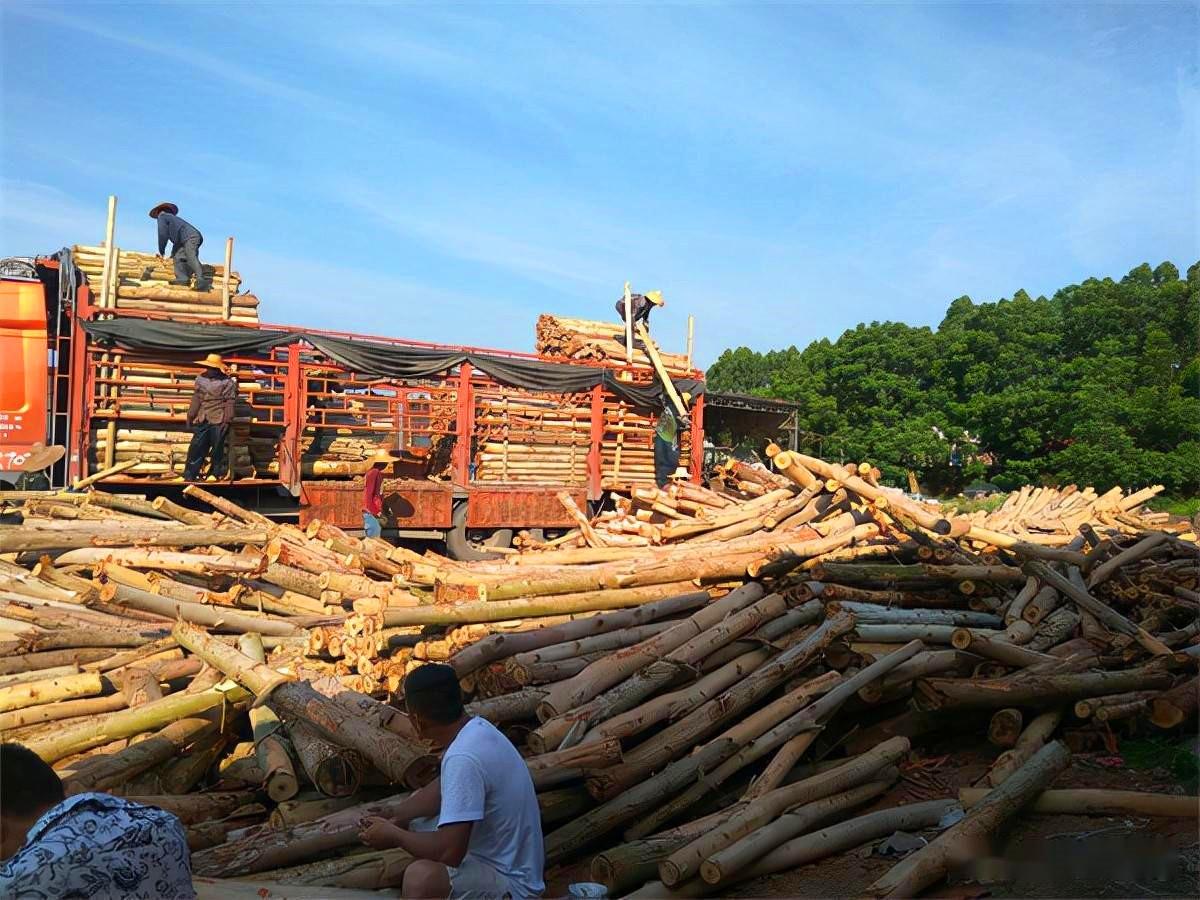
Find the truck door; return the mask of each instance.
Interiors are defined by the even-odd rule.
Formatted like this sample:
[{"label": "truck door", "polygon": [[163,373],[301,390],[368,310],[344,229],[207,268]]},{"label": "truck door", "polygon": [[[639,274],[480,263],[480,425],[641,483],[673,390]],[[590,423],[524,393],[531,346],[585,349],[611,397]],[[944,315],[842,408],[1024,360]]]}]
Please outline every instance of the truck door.
[{"label": "truck door", "polygon": [[46,440],[48,367],[48,336],[43,287],[40,282],[0,278],[0,472],[14,472],[23,463],[32,444]]}]

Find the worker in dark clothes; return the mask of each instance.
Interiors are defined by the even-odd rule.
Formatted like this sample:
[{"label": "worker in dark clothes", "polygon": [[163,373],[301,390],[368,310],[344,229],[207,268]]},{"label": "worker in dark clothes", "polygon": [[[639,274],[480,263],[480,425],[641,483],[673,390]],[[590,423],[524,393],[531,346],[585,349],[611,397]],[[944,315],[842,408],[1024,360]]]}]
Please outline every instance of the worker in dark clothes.
[{"label": "worker in dark clothes", "polygon": [[197,378],[191,402],[186,418],[187,425],[193,430],[184,473],[184,481],[195,481],[211,452],[210,479],[224,477],[226,465],[226,446],[229,429],[233,420],[238,381],[229,375],[229,368],[219,354],[211,353],[197,363],[205,368]]},{"label": "worker in dark clothes", "polygon": [[[642,294],[632,293],[630,302],[631,318],[630,326],[635,328],[638,323],[644,324],[649,330],[649,315],[652,310],[665,305],[661,291],[656,290]],[[625,302],[623,297],[616,302],[616,308],[621,321],[625,322]]]},{"label": "worker in dark clothes", "polygon": [[384,470],[399,460],[383,448],[378,448],[372,458],[372,467],[367,472],[364,478],[363,509],[364,536],[371,538],[381,537],[382,527],[383,497],[382,490]]},{"label": "worker in dark clothes", "polygon": [[[665,488],[679,465],[680,453],[679,431],[681,426],[686,427],[689,421],[684,417],[682,423],[677,416],[670,399],[664,391],[663,397],[664,405],[658,417],[653,443],[654,451],[655,479],[658,487]],[[690,402],[691,395],[685,391],[681,396],[685,406]]]},{"label": "worker in dark clothes", "polygon": [[198,257],[198,251],[203,242],[202,234],[192,225],[178,216],[178,208],[174,203],[165,202],[157,205],[149,213],[150,217],[156,219],[158,224],[158,255],[164,257],[167,243],[172,243],[172,260],[175,272],[174,285],[189,285],[191,276],[195,276],[195,291],[207,291],[211,287],[204,279],[202,267]]}]

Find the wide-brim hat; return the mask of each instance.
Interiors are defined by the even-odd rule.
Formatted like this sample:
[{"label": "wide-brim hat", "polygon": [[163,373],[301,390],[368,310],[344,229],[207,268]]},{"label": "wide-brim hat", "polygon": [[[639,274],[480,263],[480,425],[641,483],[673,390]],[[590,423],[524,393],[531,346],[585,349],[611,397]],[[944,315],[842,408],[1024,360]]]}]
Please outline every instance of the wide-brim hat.
[{"label": "wide-brim hat", "polygon": [[373,463],[390,463],[401,462],[400,458],[393,455],[385,448],[377,448],[369,460]]},{"label": "wide-brim hat", "polygon": [[687,391],[683,391],[680,396],[684,403],[690,403],[692,399],[692,394]]},{"label": "wide-brim hat", "polygon": [[204,359],[195,361],[195,364],[208,368],[213,368],[227,373],[229,369],[228,365],[218,353],[208,353]]},{"label": "wide-brim hat", "polygon": [[644,296],[652,303],[657,306],[662,306],[665,302],[661,290],[653,290],[645,293]]},{"label": "wide-brim hat", "polygon": [[690,475],[686,467],[680,465],[670,477],[672,479],[678,479],[685,480],[690,479]]},{"label": "wide-brim hat", "polygon": [[33,472],[42,470],[61,460],[65,455],[66,451],[65,447],[58,445],[46,446],[39,442],[33,445],[24,461],[18,468],[21,472]]},{"label": "wide-brim hat", "polygon": [[176,204],[169,202],[161,202],[149,211],[150,218],[157,218],[163,211],[168,212],[173,215],[178,215],[179,209]]}]

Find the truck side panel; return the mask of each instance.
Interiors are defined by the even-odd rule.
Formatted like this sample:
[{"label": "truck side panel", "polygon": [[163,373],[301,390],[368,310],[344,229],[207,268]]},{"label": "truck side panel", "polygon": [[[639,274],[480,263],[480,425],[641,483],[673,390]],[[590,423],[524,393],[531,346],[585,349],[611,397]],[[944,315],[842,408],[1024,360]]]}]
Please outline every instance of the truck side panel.
[{"label": "truck side panel", "polygon": [[38,282],[0,281],[0,471],[15,471],[24,461],[31,446],[46,439],[47,417],[48,337],[43,286]]}]

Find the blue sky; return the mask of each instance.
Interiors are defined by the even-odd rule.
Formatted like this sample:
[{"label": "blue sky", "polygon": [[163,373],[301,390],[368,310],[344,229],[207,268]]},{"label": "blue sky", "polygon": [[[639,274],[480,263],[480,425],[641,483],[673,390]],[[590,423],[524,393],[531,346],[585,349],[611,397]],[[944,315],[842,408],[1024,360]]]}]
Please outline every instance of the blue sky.
[{"label": "blue sky", "polygon": [[235,263],[270,321],[530,351],[538,312],[606,318],[626,278],[638,289],[661,288],[668,302],[653,324],[666,349],[682,349],[686,315],[697,316],[697,360],[708,365],[726,346],[778,347],[807,342],[877,318],[935,325],[952,298],[997,299],[1023,287],[1035,296],[1092,275],[1120,276],[1142,261],[1172,260],[1183,269],[1200,255],[1197,214],[1198,5],[1194,3],[1088,4],[176,4],[40,3],[0,0],[2,91],[0,255],[27,255],[102,238],[106,196],[119,195],[118,244],[131,249],[153,248],[149,206],[169,198],[205,233],[207,257],[218,256],[226,234],[237,236]]}]

